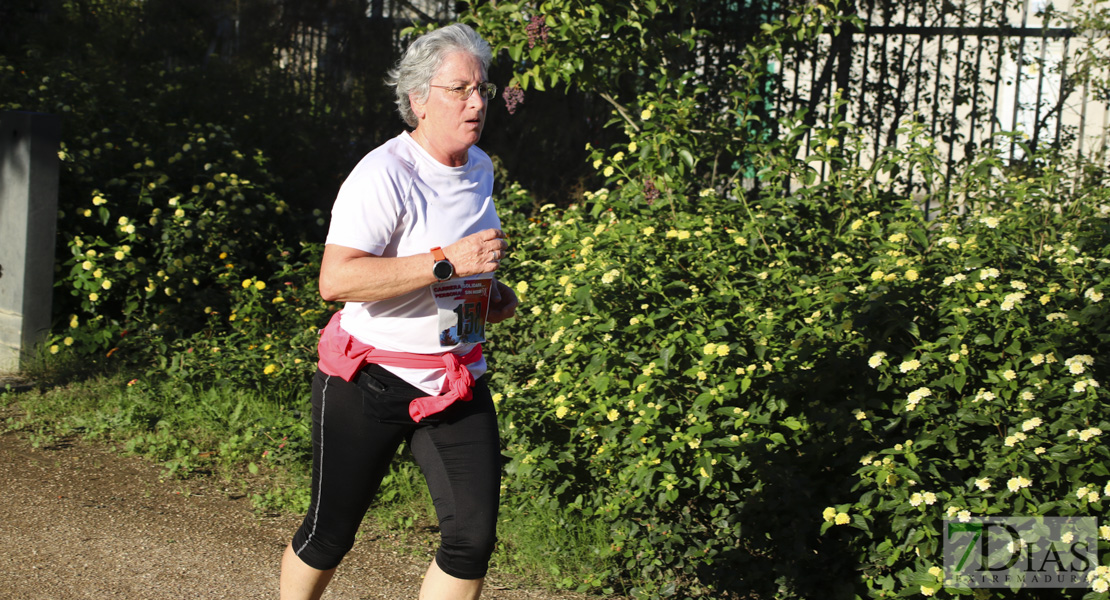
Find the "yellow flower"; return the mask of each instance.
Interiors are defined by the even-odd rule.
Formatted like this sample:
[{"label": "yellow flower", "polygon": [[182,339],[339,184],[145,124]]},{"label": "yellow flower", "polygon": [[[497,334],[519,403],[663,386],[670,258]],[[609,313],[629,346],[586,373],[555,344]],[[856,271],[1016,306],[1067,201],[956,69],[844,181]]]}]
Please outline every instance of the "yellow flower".
[{"label": "yellow flower", "polygon": [[85,260],[82,264],[82,268],[85,270],[91,270],[93,267],[93,263],[90,261]]},{"label": "yellow flower", "polygon": [[899,370],[903,373],[906,373],[915,370],[920,367],[920,361],[914,359],[902,362],[899,366]]},{"label": "yellow flower", "polygon": [[251,286],[253,282],[249,279],[245,279],[242,283],[242,287],[245,289],[250,287]]},{"label": "yellow flower", "polygon": [[835,138],[829,138],[826,142],[826,148],[831,150],[839,146],[839,141]]},{"label": "yellow flower", "polygon": [[836,514],[834,521],[836,525],[844,525],[850,523],[850,519],[849,514],[842,512]]},{"label": "yellow flower", "polygon": [[624,153],[619,151],[613,157],[614,162],[620,162],[624,157]]},{"label": "yellow flower", "polygon": [[651,110],[646,109],[641,112],[641,119],[644,120],[648,120],[652,117],[652,113]]},{"label": "yellow flower", "polygon": [[826,522],[830,522],[834,520],[837,514],[837,510],[832,507],[826,507],[821,515]]},{"label": "yellow flower", "polygon": [[636,152],[638,148],[637,142],[633,141],[628,146],[628,151],[632,153]]},{"label": "yellow flower", "polygon": [[642,231],[643,235],[647,236],[651,236],[655,231],[655,228],[651,226],[647,226],[649,227],[645,227]]},{"label": "yellow flower", "polygon": [[121,216],[118,220],[118,224],[121,226],[125,226],[129,223],[129,219],[125,216]]},{"label": "yellow flower", "polygon": [[619,417],[619,412],[615,409],[610,409],[606,415],[607,419],[611,422],[616,421]]},{"label": "yellow flower", "polygon": [[49,350],[51,354],[56,354],[58,353],[60,349],[58,345],[52,345]]},{"label": "yellow flower", "polygon": [[603,174],[605,177],[609,177],[613,175],[614,171],[614,169],[612,166],[608,166],[604,169]]},{"label": "yellow flower", "polygon": [[936,591],[934,588],[923,585],[920,588],[922,595],[927,596],[932,596]]},{"label": "yellow flower", "polygon": [[66,336],[68,337],[64,338],[63,343],[66,346],[72,346],[74,342],[74,338]]},{"label": "yellow flower", "polygon": [[257,281],[254,285],[256,289],[260,291],[265,289],[266,286],[265,282],[261,281]]},{"label": "yellow flower", "polygon": [[527,292],[529,288],[529,284],[525,281],[521,281],[516,284],[515,289],[519,294],[523,294]]},{"label": "yellow flower", "polygon": [[110,280],[104,280],[101,285],[101,287],[105,290],[106,290],[110,289],[112,285]]},{"label": "yellow flower", "polygon": [[124,252],[120,251],[116,251],[114,255],[115,259],[118,260],[122,260],[126,257],[125,256]]},{"label": "yellow flower", "polygon": [[910,269],[905,274],[906,280],[911,281],[916,281],[919,277],[918,271]]},{"label": "yellow flower", "polygon": [[723,357],[729,354],[731,348],[727,344],[723,344],[718,346],[716,350],[717,355]]},{"label": "yellow flower", "polygon": [[877,351],[870,359],[869,357],[868,363],[871,368],[876,369],[882,364],[882,360],[886,355],[886,353],[882,351]]},{"label": "yellow flower", "polygon": [[273,364],[267,364],[264,369],[264,373],[265,375],[269,375],[273,373],[277,370],[277,366]]},{"label": "yellow flower", "polygon": [[99,297],[98,294],[94,292],[89,294],[89,300],[94,302],[97,301]]},{"label": "yellow flower", "polygon": [[563,418],[567,414],[569,410],[566,405],[561,405],[557,407],[555,414],[557,418]]}]

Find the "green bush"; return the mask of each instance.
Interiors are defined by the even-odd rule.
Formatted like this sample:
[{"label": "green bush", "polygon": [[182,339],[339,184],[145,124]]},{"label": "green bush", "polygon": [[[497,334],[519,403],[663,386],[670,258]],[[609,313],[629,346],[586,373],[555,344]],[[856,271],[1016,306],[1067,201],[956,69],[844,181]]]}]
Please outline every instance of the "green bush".
[{"label": "green bush", "polygon": [[[913,148],[889,154],[870,170],[843,168],[824,181],[783,193],[788,175],[809,169],[789,145],[766,149],[762,193],[712,188],[647,204],[637,184],[594,191],[583,205],[513,221],[514,258],[508,273],[525,300],[523,315],[497,332],[494,361],[511,464],[507,501],[540,506],[573,519],[600,519],[610,523],[611,543],[602,550],[615,569],[594,576],[598,587],[623,580],[634,596],[762,594],[786,597],[820,594],[885,596],[941,586],[928,569],[938,565],[941,519],[965,514],[1098,515],[1106,492],[1106,391],[1106,276],[1110,269],[1110,195],[1101,186],[1070,188],[1072,173],[1048,157],[1031,161],[1025,172],[1006,170],[992,153],[979,158],[953,188],[941,190],[938,171],[923,174],[941,193],[928,198],[941,215],[926,221],[920,197],[912,200],[875,176],[899,166],[931,163],[935,152],[923,132],[912,130]],[[831,150],[853,153],[833,138],[811,161],[832,162]],[[639,167],[608,156],[597,166],[618,165],[633,182]],[[844,587],[826,593],[830,580]],[[1092,496],[1076,499],[1080,486]]]},{"label": "green bush", "polygon": [[322,248],[319,243],[325,223],[321,210],[311,214],[292,208],[281,193],[282,181],[271,173],[267,156],[260,149],[246,150],[235,126],[195,121],[179,111],[189,71],[131,74],[129,79],[116,80],[117,73],[93,68],[78,77],[78,67],[64,60],[48,64],[50,74],[28,73],[0,56],[0,81],[12,92],[0,109],[55,111],[64,117],[58,231],[58,273],[55,300],[55,335],[48,348],[53,352],[75,352],[95,362],[104,360],[152,366],[152,374],[171,373],[187,381],[199,382],[227,378],[249,386],[272,381],[288,392],[305,389],[314,347],[314,333],[326,309],[316,290],[316,268]]}]

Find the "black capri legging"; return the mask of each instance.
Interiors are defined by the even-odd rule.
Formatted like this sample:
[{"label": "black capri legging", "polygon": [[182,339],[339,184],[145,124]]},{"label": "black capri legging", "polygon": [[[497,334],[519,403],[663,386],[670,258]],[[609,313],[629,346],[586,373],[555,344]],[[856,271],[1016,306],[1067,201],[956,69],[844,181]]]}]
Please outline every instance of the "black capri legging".
[{"label": "black capri legging", "polygon": [[312,392],[313,452],[311,503],[303,523],[294,536],[292,546],[297,556],[309,566],[323,571],[336,567],[354,544],[356,533],[400,444],[406,440],[425,477],[436,510],[441,531],[441,542],[435,562],[447,574],[460,579],[484,578],[495,545],[500,486],[500,447],[495,409],[484,378],[475,383],[472,401],[458,402],[416,424],[407,416],[408,401],[426,394],[377,365],[368,365],[352,383],[317,371]]}]

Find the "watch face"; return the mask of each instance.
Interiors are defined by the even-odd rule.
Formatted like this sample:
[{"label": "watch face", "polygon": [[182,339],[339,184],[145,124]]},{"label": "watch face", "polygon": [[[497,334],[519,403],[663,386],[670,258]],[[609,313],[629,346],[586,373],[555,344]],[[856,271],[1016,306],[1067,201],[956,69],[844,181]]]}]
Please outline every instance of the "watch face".
[{"label": "watch face", "polygon": [[434,264],[433,271],[434,276],[439,280],[443,281],[451,278],[453,274],[453,267],[451,263],[445,260],[443,261],[439,261]]}]

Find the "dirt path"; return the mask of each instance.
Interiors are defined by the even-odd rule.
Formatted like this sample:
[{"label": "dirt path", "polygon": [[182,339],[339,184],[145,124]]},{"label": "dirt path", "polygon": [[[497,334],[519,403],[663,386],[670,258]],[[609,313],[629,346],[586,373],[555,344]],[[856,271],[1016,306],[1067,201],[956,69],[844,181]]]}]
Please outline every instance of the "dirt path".
[{"label": "dirt path", "polygon": [[[277,599],[279,557],[300,519],[294,516],[260,517],[251,512],[248,499],[233,497],[210,481],[160,481],[160,468],[136,458],[121,456],[81,441],[49,449],[33,449],[28,442],[13,433],[0,434],[0,596],[6,600],[62,600],[117,598],[132,600],[185,599]],[[400,551],[393,540],[363,536],[341,567],[324,598],[329,599],[414,599],[427,561]],[[580,600],[578,595],[502,587],[491,573],[483,600]]]}]

